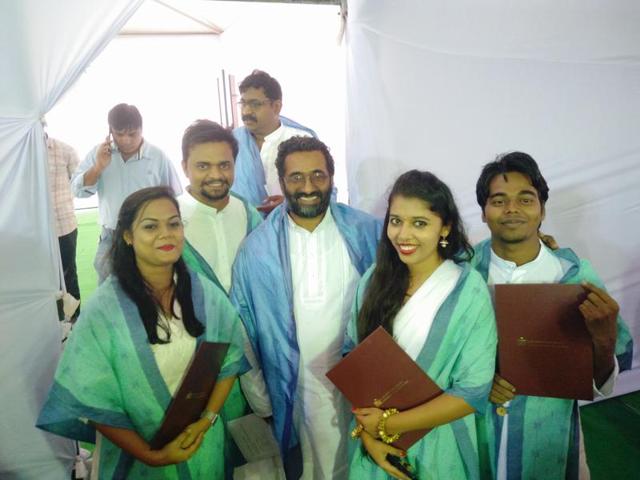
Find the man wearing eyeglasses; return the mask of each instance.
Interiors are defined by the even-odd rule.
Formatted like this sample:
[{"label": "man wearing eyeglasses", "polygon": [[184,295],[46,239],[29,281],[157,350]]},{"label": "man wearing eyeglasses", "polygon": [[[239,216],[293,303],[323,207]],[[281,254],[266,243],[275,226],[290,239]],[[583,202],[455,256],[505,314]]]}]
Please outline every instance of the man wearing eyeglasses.
[{"label": "man wearing eyeglasses", "polygon": [[370,215],[334,201],[331,197],[333,184],[334,162],[326,145],[316,138],[295,136],[280,144],[276,164],[280,186],[287,201],[272,212],[246,239],[239,251],[233,269],[231,300],[238,309],[263,372],[272,406],[275,435],[279,444],[288,479],[342,479],[347,477],[347,441],[350,412],[347,404],[325,375],[340,359],[345,330],[358,280],[374,261],[382,224]]},{"label": "man wearing eyeglasses", "polygon": [[233,133],[239,144],[239,152],[236,165],[236,175],[232,190],[245,198],[263,213],[268,213],[283,201],[275,164],[279,144],[293,136],[316,136],[313,131],[287,118],[280,115],[282,104],[282,91],[278,81],[265,72],[255,69],[251,74],[242,81],[239,87],[241,98],[239,103],[244,126],[236,128]]},{"label": "man wearing eyeglasses", "polygon": [[124,199],[132,193],[142,188],[163,185],[170,186],[177,196],[182,190],[181,184],[171,161],[163,151],[143,139],[142,132],[142,116],[135,106],[122,103],[115,106],[108,113],[109,132],[104,141],[91,150],[72,176],[71,185],[74,195],[79,198],[88,197],[98,193],[98,204],[99,222],[102,228],[94,263],[98,276],[98,282],[102,283],[110,273],[110,267],[107,260],[120,208]]}]

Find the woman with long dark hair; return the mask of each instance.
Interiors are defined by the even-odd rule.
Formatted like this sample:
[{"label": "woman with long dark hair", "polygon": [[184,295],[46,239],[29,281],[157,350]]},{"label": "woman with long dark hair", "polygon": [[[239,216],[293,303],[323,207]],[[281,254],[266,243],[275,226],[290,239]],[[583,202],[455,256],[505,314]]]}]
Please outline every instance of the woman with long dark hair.
[{"label": "woman with long dark hair", "polygon": [[[415,470],[418,478],[479,478],[476,433],[472,413],[483,408],[490,390],[494,366],[496,339],[494,314],[486,283],[467,263],[473,254],[450,189],[432,173],[412,170],[399,177],[391,190],[384,224],[385,230],[377,251],[377,262],[362,278],[356,297],[357,318],[350,327],[349,336],[356,342],[361,341],[378,327],[383,326],[403,348],[445,393],[428,402],[403,412],[386,411],[366,405],[354,409],[356,421],[362,430],[360,437],[364,449],[356,449],[350,464],[350,477],[356,479],[409,478],[387,461],[387,455],[405,457]],[[389,445],[405,432],[433,427],[431,432],[406,452]]]},{"label": "woman with long dark hair", "polygon": [[[78,440],[96,442],[92,478],[224,478],[223,453],[224,434],[222,424],[215,420],[237,376],[249,368],[243,353],[241,327],[237,314],[222,291],[207,279],[188,270],[181,257],[184,241],[184,233],[178,205],[169,187],[153,187],[140,190],[127,197],[120,210],[112,251],[113,274],[98,288],[82,313],[71,335],[56,372],[53,386],[38,421],[39,428]],[[179,385],[198,344],[204,340],[230,344],[215,386],[200,420],[190,425],[175,439],[159,450],[152,450],[148,443],[161,425],[165,411]]]}]

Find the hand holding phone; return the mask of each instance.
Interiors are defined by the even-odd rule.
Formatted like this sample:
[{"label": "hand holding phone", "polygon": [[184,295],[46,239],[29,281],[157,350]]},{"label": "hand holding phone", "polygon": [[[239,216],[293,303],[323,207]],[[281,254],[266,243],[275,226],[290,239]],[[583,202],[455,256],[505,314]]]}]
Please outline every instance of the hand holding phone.
[{"label": "hand holding phone", "polygon": [[96,165],[101,172],[110,164],[112,151],[116,150],[112,146],[112,142],[111,133],[109,133],[105,139],[103,143],[98,146],[96,157]]}]

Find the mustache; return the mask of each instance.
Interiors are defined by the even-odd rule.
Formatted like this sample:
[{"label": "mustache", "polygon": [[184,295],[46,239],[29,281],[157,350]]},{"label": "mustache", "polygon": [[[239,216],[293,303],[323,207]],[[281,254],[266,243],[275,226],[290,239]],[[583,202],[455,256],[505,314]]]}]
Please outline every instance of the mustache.
[{"label": "mustache", "polygon": [[300,192],[293,195],[294,199],[299,200],[297,199],[304,198],[312,198],[317,197],[321,199],[323,198],[322,192],[318,191],[314,191],[316,192],[306,193]]},{"label": "mustache", "polygon": [[242,115],[242,117],[241,117],[243,121],[251,120],[252,121],[257,122],[257,118],[253,115],[249,114],[244,114],[246,115]]},{"label": "mustache", "polygon": [[227,180],[223,179],[218,179],[220,180],[210,180],[205,182],[204,181],[202,185],[209,186],[207,185],[212,185],[215,183],[221,183],[225,185],[229,186],[229,182]]}]

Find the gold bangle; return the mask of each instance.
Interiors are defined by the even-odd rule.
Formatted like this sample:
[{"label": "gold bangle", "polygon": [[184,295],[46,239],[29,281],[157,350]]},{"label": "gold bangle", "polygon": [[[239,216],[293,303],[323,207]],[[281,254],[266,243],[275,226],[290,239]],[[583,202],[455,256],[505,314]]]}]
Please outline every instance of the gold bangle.
[{"label": "gold bangle", "polygon": [[384,411],[381,416],[377,426],[377,432],[381,440],[386,444],[390,444],[396,442],[400,438],[401,434],[397,433],[393,435],[388,435],[386,431],[386,423],[387,419],[394,415],[400,413],[396,408],[391,408]]},{"label": "gold bangle", "polygon": [[357,440],[361,435],[364,429],[364,427],[362,424],[358,424],[351,432],[351,434],[350,434],[352,439]]}]

